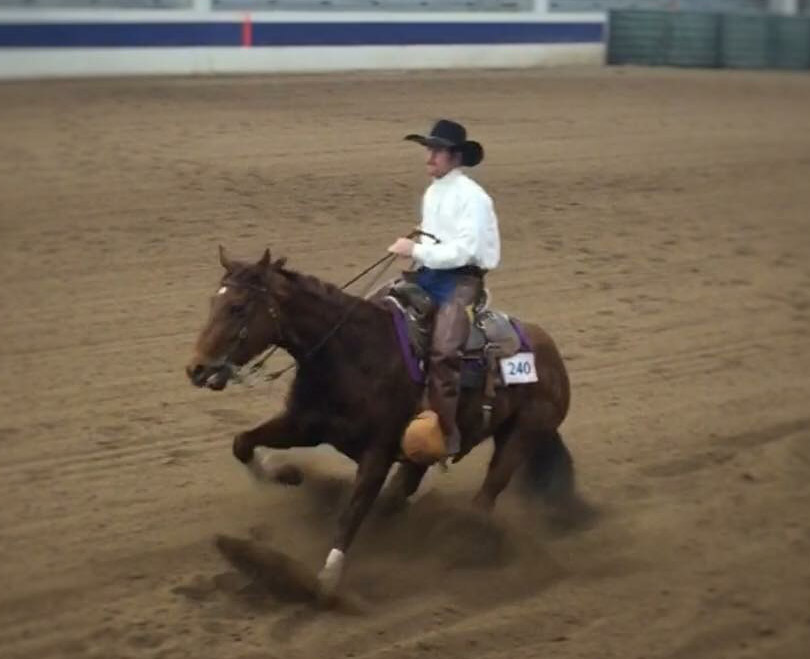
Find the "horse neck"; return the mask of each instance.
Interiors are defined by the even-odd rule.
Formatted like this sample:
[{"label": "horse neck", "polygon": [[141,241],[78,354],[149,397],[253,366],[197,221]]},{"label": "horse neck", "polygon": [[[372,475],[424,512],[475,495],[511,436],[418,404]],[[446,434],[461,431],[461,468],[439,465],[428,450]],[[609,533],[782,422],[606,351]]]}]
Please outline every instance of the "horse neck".
[{"label": "horse neck", "polygon": [[291,289],[279,303],[283,338],[279,344],[299,362],[315,352],[321,360],[336,350],[346,332],[366,331],[365,326],[369,324],[369,316],[385,312],[365,300],[349,295],[330,285],[325,284],[314,277],[294,273],[289,275]]}]

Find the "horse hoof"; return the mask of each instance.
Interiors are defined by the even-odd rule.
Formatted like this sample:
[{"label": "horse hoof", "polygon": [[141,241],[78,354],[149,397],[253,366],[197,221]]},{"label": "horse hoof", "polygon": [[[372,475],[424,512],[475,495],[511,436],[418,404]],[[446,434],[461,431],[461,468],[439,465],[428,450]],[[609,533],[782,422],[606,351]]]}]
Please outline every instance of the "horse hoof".
[{"label": "horse hoof", "polygon": [[341,550],[334,549],[331,550],[324,566],[318,575],[319,591],[322,597],[329,598],[334,595],[340,582],[343,570],[344,554]]},{"label": "horse hoof", "polygon": [[328,601],[334,598],[338,586],[340,581],[340,571],[325,568],[319,572],[318,577],[319,588],[318,593],[321,600]]},{"label": "horse hoof", "polygon": [[242,432],[234,437],[232,449],[235,457],[244,464],[248,464],[253,459],[254,453],[254,446]]}]

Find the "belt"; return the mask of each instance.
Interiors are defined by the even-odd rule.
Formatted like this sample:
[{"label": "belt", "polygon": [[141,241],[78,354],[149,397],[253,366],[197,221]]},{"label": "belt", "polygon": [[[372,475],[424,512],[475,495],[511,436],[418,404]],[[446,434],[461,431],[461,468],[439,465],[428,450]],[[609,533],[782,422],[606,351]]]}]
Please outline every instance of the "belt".
[{"label": "belt", "polygon": [[468,265],[452,270],[460,275],[472,276],[480,278],[484,278],[487,273],[487,271],[477,266],[472,265]]},{"label": "belt", "polygon": [[[471,265],[467,265],[455,268],[441,270],[442,272],[450,274],[466,276],[473,276],[479,278],[484,278],[488,271],[477,266]],[[421,271],[424,268],[420,268]]]}]

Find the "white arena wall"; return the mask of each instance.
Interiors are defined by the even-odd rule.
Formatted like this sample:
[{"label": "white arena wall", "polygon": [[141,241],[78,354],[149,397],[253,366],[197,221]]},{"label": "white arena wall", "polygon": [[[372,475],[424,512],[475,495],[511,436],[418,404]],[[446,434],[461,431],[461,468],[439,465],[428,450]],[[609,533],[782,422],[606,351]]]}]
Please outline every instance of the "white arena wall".
[{"label": "white arena wall", "polygon": [[210,0],[193,0],[191,8],[133,9],[68,9],[0,6],[0,78],[9,79],[52,77],[283,72],[312,72],[387,69],[528,67],[541,65],[598,64],[604,60],[603,36],[605,17],[604,13],[549,13],[546,0],[537,0],[522,11],[426,12],[405,11],[233,11],[213,10]]}]

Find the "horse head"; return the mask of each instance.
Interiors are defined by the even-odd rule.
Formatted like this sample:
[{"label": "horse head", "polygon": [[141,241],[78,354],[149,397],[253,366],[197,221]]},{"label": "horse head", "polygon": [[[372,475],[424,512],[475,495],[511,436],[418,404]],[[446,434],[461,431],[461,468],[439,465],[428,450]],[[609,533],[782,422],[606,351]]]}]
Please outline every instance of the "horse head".
[{"label": "horse head", "polygon": [[216,294],[211,297],[208,319],[197,338],[192,358],[185,369],[194,386],[222,390],[236,370],[269,346],[279,343],[282,338],[282,324],[279,307],[279,300],[284,288],[284,277],[280,274],[285,260],[272,261],[268,249],[256,263],[250,264],[229,259],[224,249],[220,245],[219,252],[220,261],[225,271]]}]

